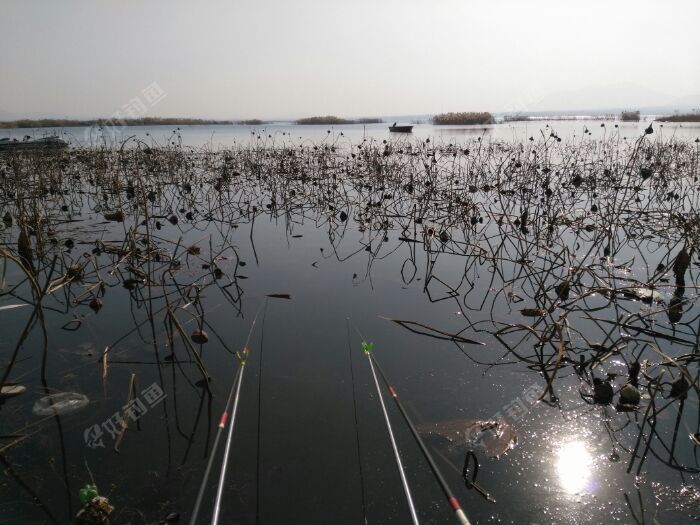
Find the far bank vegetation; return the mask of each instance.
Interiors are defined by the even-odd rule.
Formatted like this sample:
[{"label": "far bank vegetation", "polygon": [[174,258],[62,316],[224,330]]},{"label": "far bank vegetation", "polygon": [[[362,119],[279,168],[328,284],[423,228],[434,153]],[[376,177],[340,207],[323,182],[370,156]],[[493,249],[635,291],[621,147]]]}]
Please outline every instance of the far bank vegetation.
[{"label": "far bank vegetation", "polygon": [[294,122],[298,125],[332,125],[355,124],[370,124],[381,123],[383,119],[377,118],[371,118],[349,119],[328,115],[330,116],[316,116],[299,119]]},{"label": "far bank vegetation", "polygon": [[678,114],[657,118],[656,120],[663,122],[676,122],[680,123],[687,122],[700,122],[700,110],[692,113]]},{"label": "far bank vegetation", "polygon": [[485,124],[493,124],[495,121],[491,113],[487,112],[450,112],[436,115],[433,117],[432,121],[434,125],[462,125]]},{"label": "far bank vegetation", "polygon": [[620,115],[620,119],[621,121],[630,122],[636,122],[640,121],[640,111],[623,111]]},{"label": "far bank vegetation", "polygon": [[511,115],[505,115],[503,118],[504,122],[514,122],[529,121],[533,119],[529,116],[524,114],[515,114]]},{"label": "far bank vegetation", "polygon": [[0,129],[23,128],[47,128],[70,127],[109,126],[121,127],[122,126],[146,126],[167,125],[171,126],[188,125],[220,125],[233,124],[233,121],[187,118],[172,118],[146,117],[145,118],[123,119],[94,119],[88,120],[66,119],[23,119],[11,121],[0,122]]}]

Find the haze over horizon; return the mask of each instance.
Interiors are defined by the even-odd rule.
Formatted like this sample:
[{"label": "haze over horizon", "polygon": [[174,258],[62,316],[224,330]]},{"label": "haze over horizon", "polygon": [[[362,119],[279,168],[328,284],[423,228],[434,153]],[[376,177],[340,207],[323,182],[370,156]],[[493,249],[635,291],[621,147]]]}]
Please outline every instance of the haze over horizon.
[{"label": "haze over horizon", "polygon": [[264,1],[244,4],[218,1],[197,4],[180,0],[68,2],[10,0],[3,5],[0,26],[6,48],[12,51],[0,54],[0,116],[93,118],[112,116],[154,83],[164,91],[157,104],[149,104],[145,116],[179,116],[213,118],[267,118],[335,114],[349,117],[433,113],[464,110],[505,112],[673,105],[700,105],[700,69],[697,65],[700,35],[694,28],[700,14],[700,2],[589,2],[583,5],[540,0],[529,2],[502,0],[486,3],[447,1],[436,4],[411,0],[349,3],[314,0],[294,2]]}]

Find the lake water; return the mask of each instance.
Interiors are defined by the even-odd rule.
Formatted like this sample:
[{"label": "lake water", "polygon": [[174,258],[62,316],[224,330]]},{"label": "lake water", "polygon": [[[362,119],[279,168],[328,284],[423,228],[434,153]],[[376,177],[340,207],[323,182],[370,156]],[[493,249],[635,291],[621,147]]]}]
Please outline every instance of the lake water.
[{"label": "lake water", "polygon": [[[388,123],[361,125],[321,126],[313,125],[303,126],[281,123],[258,126],[222,125],[212,126],[137,126],[121,128],[115,127],[102,129],[92,128],[24,129],[0,130],[0,138],[7,137],[20,139],[25,136],[41,137],[51,133],[63,136],[75,144],[119,146],[126,138],[134,137],[150,144],[167,145],[181,141],[184,146],[197,147],[207,146],[213,149],[226,148],[263,140],[266,144],[287,142],[302,143],[306,141],[342,144],[357,143],[364,139],[387,140],[401,138],[424,140],[429,138],[446,143],[463,141],[480,137],[485,140],[508,141],[523,141],[530,138],[539,139],[553,132],[563,139],[572,140],[585,137],[600,138],[615,136],[621,139],[634,140],[648,126],[649,122],[629,123],[595,120],[554,121],[506,123],[478,126],[434,126],[430,124],[416,124],[411,134],[389,133]],[[693,139],[700,137],[700,123],[668,124],[654,123],[656,133],[666,138]]]},{"label": "lake water", "polygon": [[[111,523],[157,523],[172,511],[188,520],[238,362],[236,354],[247,344],[249,351],[222,510],[222,523],[410,523],[410,518],[362,341],[373,341],[377,357],[473,523],[685,523],[700,517],[698,446],[690,438],[699,431],[698,398],[692,388],[683,402],[670,396],[670,382],[680,374],[656,349],[680,359],[697,382],[698,264],[695,253],[682,291],[673,278],[672,262],[695,226],[669,217],[698,210],[696,128],[663,126],[663,136],[683,137],[685,148],[643,146],[671,172],[641,183],[636,171],[647,157],[634,157],[634,181],[622,186],[601,170],[623,170],[635,148],[600,146],[601,122],[560,122],[552,127],[581,153],[574,159],[556,142],[528,144],[533,124],[444,129],[419,124],[411,136],[423,143],[397,154],[379,146],[351,160],[323,152],[324,142],[392,139],[384,125],[336,127],[267,126],[259,139],[245,126],[183,127],[182,145],[197,147],[265,142],[265,149],[211,155],[184,151],[111,153],[101,158],[88,153],[3,163],[3,207],[15,220],[1,231],[5,251],[17,255],[19,209],[41,234],[31,238],[34,272],[40,287],[50,278],[52,293],[43,302],[47,337],[31,312],[32,293],[17,264],[7,262],[6,284],[0,310],[0,356],[7,379],[28,389],[0,405],[0,447],[24,437],[0,454],[5,473],[0,484],[0,524],[69,523],[79,508],[78,490],[92,479],[115,507]],[[421,523],[456,522],[405,424],[387,396],[386,401]],[[517,443],[503,455],[492,458],[485,438],[470,443],[480,462],[477,481],[496,503],[488,501],[460,478],[467,446],[459,436],[450,444],[444,430],[471,420],[500,421],[517,431]],[[577,368],[580,356],[600,379],[610,373],[616,400],[635,358],[643,364],[641,405],[632,412],[593,402],[591,373]],[[61,391],[87,395],[90,404],[72,413],[41,418],[32,412],[36,400]],[[129,400],[132,375],[139,414],[118,439],[108,424]],[[639,477],[635,476],[652,423],[644,423],[652,392],[660,410]],[[477,137],[523,143],[523,148],[475,150]],[[156,127],[126,131],[163,145],[168,132]],[[187,347],[187,336],[199,327],[208,332],[208,343]],[[194,350],[211,376],[211,396],[201,384]],[[288,140],[310,146],[299,153],[272,147]],[[632,143],[648,124],[619,127]],[[571,280],[571,297],[557,299],[556,285]],[[201,523],[208,522],[214,493],[209,487]],[[115,209],[124,210],[124,223],[104,220]],[[426,137],[444,144],[439,153],[424,146]],[[567,357],[555,373],[560,340]],[[664,371],[662,391],[649,380]],[[453,333],[484,345],[450,340]],[[94,311],[88,302],[101,296],[102,307]],[[638,457],[626,472],[641,433]],[[577,184],[576,173],[596,174]],[[594,136],[582,138],[584,124]]]}]

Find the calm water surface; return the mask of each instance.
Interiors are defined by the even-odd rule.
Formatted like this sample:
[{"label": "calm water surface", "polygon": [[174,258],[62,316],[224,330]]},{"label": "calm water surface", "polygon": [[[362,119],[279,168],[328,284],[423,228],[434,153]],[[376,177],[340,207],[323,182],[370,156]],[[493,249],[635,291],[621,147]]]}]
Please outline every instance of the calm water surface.
[{"label": "calm water surface", "polygon": [[[355,144],[366,138],[378,140],[403,138],[424,140],[430,138],[446,143],[463,141],[472,138],[482,137],[486,140],[507,141],[523,141],[532,137],[539,140],[543,134],[548,137],[552,131],[563,139],[618,137],[622,140],[634,140],[648,126],[649,122],[629,123],[595,120],[578,120],[574,121],[542,121],[520,122],[473,126],[434,126],[430,124],[416,124],[411,134],[389,133],[388,123],[361,125],[321,126],[314,125],[300,126],[284,123],[276,123],[260,126],[221,125],[213,126],[140,126],[100,129],[94,128],[20,129],[6,130],[0,129],[0,138],[7,137],[20,139],[25,136],[40,137],[49,134],[58,134],[78,145],[118,145],[129,137],[135,137],[151,144],[166,145],[181,142],[184,146],[199,147],[207,146],[214,149],[226,148],[261,140],[267,144],[278,143],[318,143]],[[700,124],[654,123],[658,135],[666,138],[693,139],[700,137]]]}]

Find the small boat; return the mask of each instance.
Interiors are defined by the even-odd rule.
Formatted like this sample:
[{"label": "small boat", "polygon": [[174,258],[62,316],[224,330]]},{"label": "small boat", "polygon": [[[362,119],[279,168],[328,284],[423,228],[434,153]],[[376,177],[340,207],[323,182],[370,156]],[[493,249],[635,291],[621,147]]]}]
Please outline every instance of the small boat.
[{"label": "small boat", "polygon": [[389,131],[392,132],[399,132],[408,133],[412,132],[413,125],[399,125],[398,126],[396,122],[391,126],[389,127]]},{"label": "small boat", "polygon": [[28,135],[21,141],[16,139],[4,138],[0,138],[0,151],[22,150],[51,149],[60,149],[68,147],[69,143],[66,141],[56,136],[49,136],[37,139],[31,139]]}]

